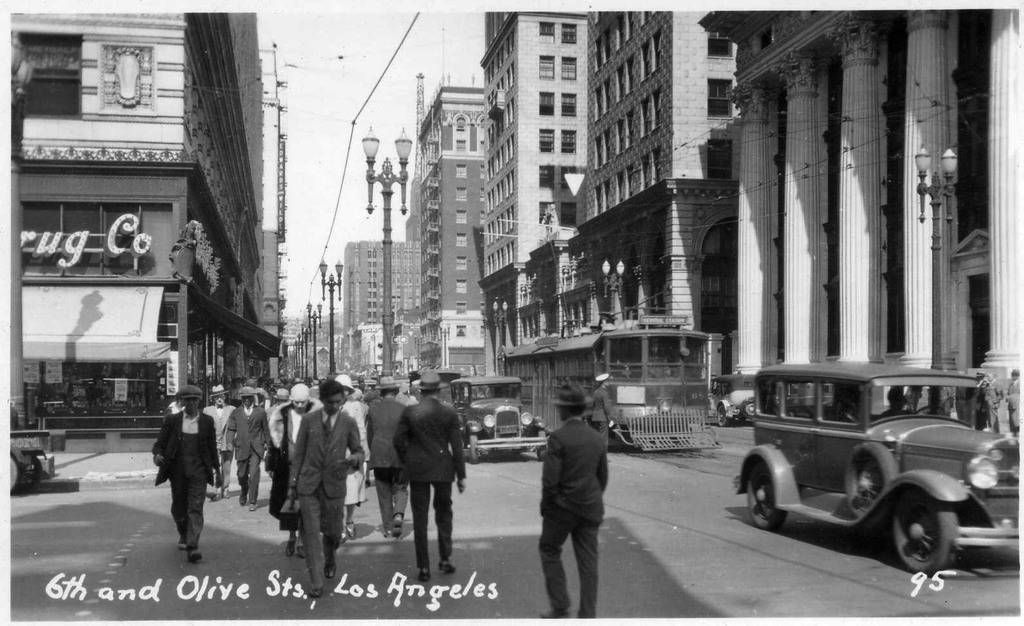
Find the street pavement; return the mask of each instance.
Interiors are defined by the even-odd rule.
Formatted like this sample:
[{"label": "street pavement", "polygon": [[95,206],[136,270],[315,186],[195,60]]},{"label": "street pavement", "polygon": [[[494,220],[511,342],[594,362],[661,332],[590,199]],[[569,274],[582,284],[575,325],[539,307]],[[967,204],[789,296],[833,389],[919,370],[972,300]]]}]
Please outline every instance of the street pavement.
[{"label": "street pavement", "polygon": [[[267,512],[264,495],[259,509],[251,513],[234,498],[206,504],[206,526],[202,536],[203,562],[190,565],[176,548],[176,535],[169,515],[170,491],[137,477],[126,483],[114,473],[87,489],[22,494],[11,497],[11,617],[16,620],[441,619],[532,618],[547,607],[538,554],[540,462],[512,454],[468,466],[467,493],[454,495],[456,574],[437,573],[424,588],[416,587],[410,519],[400,540],[387,539],[374,529],[379,522],[374,489],[357,512],[357,537],[341,547],[333,592],[313,601],[294,586],[307,587],[308,574],[301,558],[284,556],[285,535]],[[598,615],[605,618],[900,617],[1008,616],[1021,613],[1017,552],[976,554],[962,561],[940,590],[919,589],[888,553],[863,549],[852,535],[820,523],[791,516],[779,533],[760,532],[745,521],[745,498],[732,492],[732,479],[750,443],[750,428],[719,429],[720,448],[676,453],[611,452],[606,519],[600,530],[600,579]],[[98,458],[57,459],[59,483],[82,485]],[[564,555],[572,598],[579,593],[570,541]],[[121,472],[148,471],[145,459],[105,463]],[[431,523],[431,554],[436,565],[437,552]],[[110,588],[113,598],[101,597],[101,589]]]}]

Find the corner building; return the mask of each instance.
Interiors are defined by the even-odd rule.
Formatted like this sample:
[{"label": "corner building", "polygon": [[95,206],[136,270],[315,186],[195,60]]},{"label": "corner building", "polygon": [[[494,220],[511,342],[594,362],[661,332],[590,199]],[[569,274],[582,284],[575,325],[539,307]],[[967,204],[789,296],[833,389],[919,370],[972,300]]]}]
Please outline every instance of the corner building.
[{"label": "corner building", "polygon": [[[701,23],[738,44],[735,99],[742,113],[743,159],[740,174],[739,235],[739,370],[750,373],[767,364],[842,361],[896,362],[926,367],[932,364],[933,328],[938,324],[938,364],[943,369],[987,368],[1001,375],[1021,361],[1020,256],[1021,234],[1019,164],[1019,12],[1007,10],[915,11],[719,12],[708,14]],[[948,148],[956,152],[955,195],[939,203],[940,219],[933,222],[931,200],[918,194],[919,172],[914,157],[924,148],[932,157],[931,171],[924,172],[928,184],[940,183],[940,157]],[[933,227],[941,226],[938,258],[933,258]]]}]

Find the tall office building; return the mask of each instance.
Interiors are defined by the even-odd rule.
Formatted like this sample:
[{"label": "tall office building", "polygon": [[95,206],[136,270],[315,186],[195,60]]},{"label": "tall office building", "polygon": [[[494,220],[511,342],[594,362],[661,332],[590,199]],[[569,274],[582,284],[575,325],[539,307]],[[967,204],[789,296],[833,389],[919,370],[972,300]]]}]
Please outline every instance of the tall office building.
[{"label": "tall office building", "polygon": [[[281,314],[286,304],[285,292],[283,286],[286,275],[284,262],[287,254],[286,237],[285,176],[287,134],[284,123],[284,91],[286,84],[278,74],[277,47],[260,49],[263,95],[263,182],[262,253],[260,274],[263,298],[260,311],[260,324],[268,333],[283,337],[284,320]],[[269,360],[269,376],[276,378],[280,374],[278,357]]]},{"label": "tall office building", "polygon": [[[523,335],[516,311],[530,302],[525,265],[534,249],[551,237],[553,228],[569,228],[576,224],[580,204],[565,182],[565,174],[582,172],[586,165],[588,102],[585,83],[588,72],[586,13],[515,12],[486,14],[485,34],[486,50],[481,62],[485,75],[485,101],[491,122],[487,138],[487,159],[486,210],[483,220],[483,264],[481,286],[489,316],[496,309],[508,311],[508,334],[514,343]],[[502,342],[494,334],[494,323],[488,325],[492,341]]]},{"label": "tall office building", "polygon": [[482,369],[484,362],[484,336],[481,324],[478,249],[485,180],[484,157],[486,146],[483,134],[485,119],[482,88],[441,86],[436,93],[418,129],[419,163],[423,166],[420,205],[422,212],[420,239],[422,250],[422,302],[420,359],[423,365],[460,368],[468,372]]}]

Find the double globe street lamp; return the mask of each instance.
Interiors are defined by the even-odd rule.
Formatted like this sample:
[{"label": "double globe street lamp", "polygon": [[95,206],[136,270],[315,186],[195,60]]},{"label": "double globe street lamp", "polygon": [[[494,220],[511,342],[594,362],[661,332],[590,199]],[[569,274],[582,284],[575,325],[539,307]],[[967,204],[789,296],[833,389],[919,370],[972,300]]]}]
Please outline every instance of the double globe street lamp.
[{"label": "double globe street lamp", "polygon": [[394,183],[399,182],[401,190],[401,214],[406,215],[406,186],[408,179],[407,165],[413,142],[408,138],[403,130],[401,136],[394,142],[401,170],[396,176],[390,158],[385,158],[380,174],[375,173],[374,166],[380,143],[379,139],[374,135],[371,128],[369,133],[362,141],[367,163],[368,203],[366,210],[371,216],[374,210],[373,201],[374,183],[380,183],[382,188],[384,218],[383,227],[383,280],[382,335],[382,367],[381,376],[390,376],[392,371],[393,327],[393,316],[391,296],[392,288],[392,274],[391,201]]},{"label": "double globe street lamp", "polygon": [[317,357],[318,353],[317,346],[317,331],[318,325],[322,326],[322,304],[318,304],[314,314],[311,303],[307,303],[307,318],[311,330],[312,342],[312,373],[313,379],[318,379],[317,364]]},{"label": "double globe street lamp", "polygon": [[614,268],[616,272],[612,273],[612,268],[607,258],[603,263],[601,268],[604,276],[605,294],[606,299],[610,288],[612,295],[612,309],[611,314],[613,322],[618,320],[620,315],[620,299],[619,295],[622,287],[622,282],[625,271],[625,264],[620,260]]},{"label": "double globe street lamp", "polygon": [[[947,149],[940,158],[942,174],[941,179],[938,170],[932,174],[932,185],[924,183],[932,164],[932,157],[923,146],[914,157],[919,179],[917,190],[920,200],[920,209],[919,222],[923,224],[925,220],[925,195],[930,196],[932,215],[932,341],[931,369],[943,370],[941,345],[942,293],[943,289],[941,271],[942,263],[943,217],[941,209],[945,199],[955,197],[956,190],[953,178],[957,168],[957,156],[952,149]],[[951,207],[947,204],[945,214],[945,222],[948,227],[953,218]]]},{"label": "double globe street lamp", "polygon": [[321,261],[319,268],[321,273],[322,299],[324,299],[325,291],[329,289],[329,339],[330,343],[329,356],[329,365],[330,375],[332,376],[336,373],[335,346],[334,330],[335,326],[334,313],[335,309],[334,300],[335,287],[338,293],[338,302],[342,301],[342,289],[341,291],[343,266],[340,260],[335,264],[335,273],[328,276],[327,271],[328,267],[325,261]]}]

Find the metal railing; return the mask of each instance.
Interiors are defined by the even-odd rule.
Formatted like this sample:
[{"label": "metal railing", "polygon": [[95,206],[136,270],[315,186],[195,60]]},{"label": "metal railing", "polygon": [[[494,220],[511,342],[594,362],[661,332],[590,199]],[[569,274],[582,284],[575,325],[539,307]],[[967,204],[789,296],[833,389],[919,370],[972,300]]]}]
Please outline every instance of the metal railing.
[{"label": "metal railing", "polygon": [[707,411],[706,407],[688,407],[666,412],[650,412],[637,416],[620,418],[612,429],[626,445],[636,446],[644,451],[667,450],[681,450],[720,447],[715,430],[706,425]]}]

